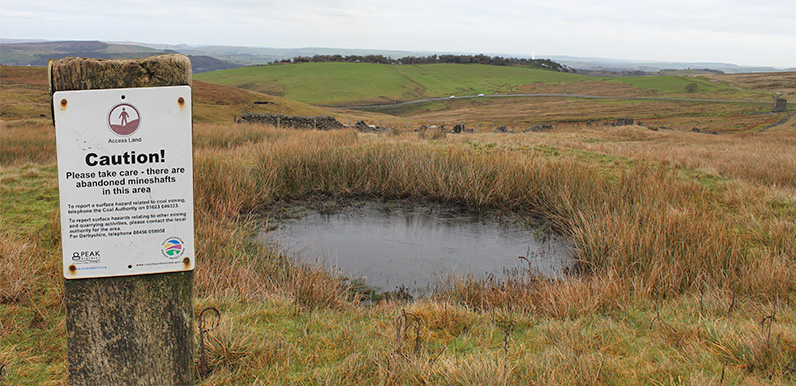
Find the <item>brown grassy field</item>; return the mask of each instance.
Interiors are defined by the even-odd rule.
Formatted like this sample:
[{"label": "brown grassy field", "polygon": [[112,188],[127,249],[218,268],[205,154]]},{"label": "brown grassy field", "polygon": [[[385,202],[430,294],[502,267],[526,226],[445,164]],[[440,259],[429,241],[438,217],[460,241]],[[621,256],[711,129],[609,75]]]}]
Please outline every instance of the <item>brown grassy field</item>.
[{"label": "brown grassy field", "polygon": [[[470,127],[475,127],[475,121],[483,131],[491,131],[497,126],[503,125],[520,131],[531,125],[549,123],[562,127],[575,126],[585,126],[587,122],[600,124],[622,117],[628,117],[642,121],[647,126],[656,127],[661,126],[685,130],[691,130],[695,127],[705,130],[713,130],[723,132],[749,131],[780,119],[783,114],[767,115],[760,114],[771,111],[773,104],[749,104],[667,101],[611,100],[553,97],[515,97],[511,98],[489,98],[485,100],[459,100],[435,102],[426,107],[414,106],[410,111],[395,111],[413,122],[422,122],[429,121],[435,124],[465,122]],[[396,110],[384,107],[373,111],[392,112]]]},{"label": "brown grassy field", "polygon": [[[208,350],[211,374],[197,383],[209,385],[266,384],[404,385],[427,384],[482,385],[549,384],[792,384],[796,379],[796,313],[790,303],[796,289],[796,154],[792,122],[764,132],[742,132],[722,125],[712,121],[720,135],[632,126],[610,127],[560,124],[548,132],[507,134],[393,130],[381,132],[286,130],[266,126],[198,123],[194,125],[197,311],[212,305],[222,311],[219,327],[211,333]],[[555,230],[573,239],[576,261],[571,272],[554,279],[530,275],[486,280],[464,277],[450,279],[427,299],[365,302],[364,293],[337,272],[327,272],[285,257],[277,245],[254,242],[253,236],[267,218],[262,215],[276,203],[317,195],[334,198],[444,202],[475,212],[504,211],[519,216],[543,216]],[[66,331],[63,304],[53,127],[47,119],[4,121],[0,123],[0,381],[16,384],[66,384]],[[224,92],[196,89],[196,103],[219,104],[226,112]],[[395,327],[403,311],[418,318],[417,339]],[[547,112],[568,121],[564,106],[548,105]],[[662,119],[678,119],[677,114],[661,109]],[[696,113],[694,126],[708,126]],[[656,110],[640,102],[635,108]],[[596,103],[589,114],[600,114]]]},{"label": "brown grassy field", "polygon": [[796,93],[796,72],[780,72],[778,73],[760,73],[738,74],[730,74],[700,75],[705,78],[725,82],[737,87],[742,87],[750,90],[780,94],[787,98],[792,98]]}]

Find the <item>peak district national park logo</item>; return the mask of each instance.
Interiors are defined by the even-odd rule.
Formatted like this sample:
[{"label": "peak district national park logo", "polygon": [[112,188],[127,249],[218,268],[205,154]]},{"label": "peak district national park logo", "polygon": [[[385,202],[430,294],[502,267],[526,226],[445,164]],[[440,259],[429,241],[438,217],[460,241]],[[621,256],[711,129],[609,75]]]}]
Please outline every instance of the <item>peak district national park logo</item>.
[{"label": "peak district national park logo", "polygon": [[162,248],[162,252],[166,257],[171,259],[175,259],[181,256],[184,251],[184,247],[183,242],[180,238],[176,237],[170,237],[163,242]]},{"label": "peak district national park logo", "polygon": [[108,115],[108,119],[107,120],[109,128],[117,135],[122,136],[129,136],[136,132],[140,124],[140,115],[137,109],[133,105],[126,103],[121,103],[112,108]]}]

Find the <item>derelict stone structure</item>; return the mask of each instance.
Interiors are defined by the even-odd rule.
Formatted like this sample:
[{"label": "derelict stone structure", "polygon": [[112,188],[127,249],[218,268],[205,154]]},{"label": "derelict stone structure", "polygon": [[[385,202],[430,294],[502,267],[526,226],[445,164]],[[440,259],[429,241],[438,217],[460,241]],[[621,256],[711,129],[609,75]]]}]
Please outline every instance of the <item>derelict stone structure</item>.
[{"label": "derelict stone structure", "polygon": [[773,112],[777,113],[778,112],[782,112],[786,111],[787,101],[786,99],[782,98],[776,98],[775,101],[774,105]]},{"label": "derelict stone structure", "polygon": [[330,130],[343,128],[343,125],[333,117],[329,116],[315,116],[311,117],[297,116],[289,116],[281,114],[244,113],[238,121],[240,123],[263,123],[275,126],[289,128],[306,129]]}]

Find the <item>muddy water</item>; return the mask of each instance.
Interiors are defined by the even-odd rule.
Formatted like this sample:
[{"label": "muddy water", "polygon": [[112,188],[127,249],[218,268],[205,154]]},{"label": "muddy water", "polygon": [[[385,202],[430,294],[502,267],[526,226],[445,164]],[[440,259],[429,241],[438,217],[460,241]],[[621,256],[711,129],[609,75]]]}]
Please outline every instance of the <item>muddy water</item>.
[{"label": "muddy water", "polygon": [[308,262],[338,269],[348,277],[362,279],[367,285],[382,291],[392,291],[403,286],[416,293],[421,292],[436,280],[452,275],[470,274],[477,278],[483,278],[490,274],[499,276],[513,269],[530,269],[548,276],[556,276],[571,258],[569,242],[565,239],[497,218],[463,213],[449,208],[375,203],[368,203],[346,208],[336,214],[322,214],[314,210],[306,210],[299,217],[278,221],[276,230],[263,233],[260,237],[279,244],[290,253]]}]

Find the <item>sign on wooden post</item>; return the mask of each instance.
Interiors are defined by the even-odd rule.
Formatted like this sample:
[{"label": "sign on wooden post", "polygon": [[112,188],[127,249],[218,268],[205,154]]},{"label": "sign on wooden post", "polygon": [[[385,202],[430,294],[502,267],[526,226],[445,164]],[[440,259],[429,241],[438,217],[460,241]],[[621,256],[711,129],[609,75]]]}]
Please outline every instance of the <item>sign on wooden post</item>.
[{"label": "sign on wooden post", "polygon": [[192,146],[190,101],[191,89],[187,86],[67,91],[56,92],[53,96],[58,160],[62,231],[63,272],[65,279],[124,276],[192,270],[194,265]]},{"label": "sign on wooden post", "polygon": [[193,383],[193,270],[194,266],[193,189],[191,130],[191,78],[190,61],[182,55],[167,55],[135,60],[109,60],[70,58],[51,63],[50,78],[57,142],[67,333],[70,384],[159,385],[187,385]]}]

